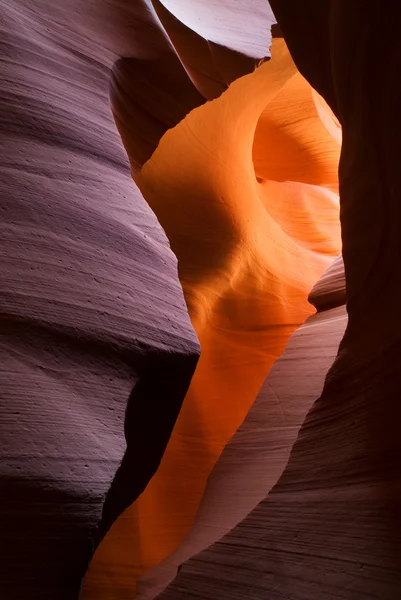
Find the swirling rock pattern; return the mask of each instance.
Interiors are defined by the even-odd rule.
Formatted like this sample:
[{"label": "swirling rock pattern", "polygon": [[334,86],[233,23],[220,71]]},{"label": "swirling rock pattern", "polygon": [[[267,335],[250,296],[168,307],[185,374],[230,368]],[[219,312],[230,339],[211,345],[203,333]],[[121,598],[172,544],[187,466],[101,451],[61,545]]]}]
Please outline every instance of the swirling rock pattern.
[{"label": "swirling rock pattern", "polygon": [[[138,578],[173,552],[191,528],[210,474],[223,449],[244,419],[273,363],[283,351],[292,333],[314,310],[306,299],[311,287],[341,249],[338,216],[338,197],[333,190],[337,181],[339,147],[320,120],[310,86],[299,74],[282,40],[275,40],[272,50],[273,59],[249,75],[239,79],[219,98],[194,110],[179,124],[164,135],[157,149],[136,178],[138,185],[163,226],[178,258],[178,269],[190,315],[202,347],[201,357],[179,417],[158,472],[142,495],[117,522],[99,548],[88,574],[86,592],[89,598],[129,597]],[[121,130],[124,142],[129,150],[131,130]]]},{"label": "swirling rock pattern", "polygon": [[[271,1],[294,62],[282,40],[275,40],[272,61],[255,68],[269,56],[271,9],[267,3],[202,0],[72,0],[59,4],[43,0],[12,0],[1,3],[1,220],[0,517],[0,596],[12,600],[39,598],[77,600],[91,555],[101,541],[88,573],[82,598],[101,600],[132,598],[139,579],[139,597],[150,599],[166,586],[181,562],[210,546],[186,564],[161,598],[208,598],[396,600],[401,588],[399,350],[400,152],[399,53],[400,6],[339,0]],[[346,326],[346,331],[320,396],[323,378]],[[341,195],[342,250],[338,224],[338,187]],[[290,339],[291,335],[314,309],[319,311]],[[343,255],[317,280],[341,249]],[[341,144],[340,180],[336,174]]]}]

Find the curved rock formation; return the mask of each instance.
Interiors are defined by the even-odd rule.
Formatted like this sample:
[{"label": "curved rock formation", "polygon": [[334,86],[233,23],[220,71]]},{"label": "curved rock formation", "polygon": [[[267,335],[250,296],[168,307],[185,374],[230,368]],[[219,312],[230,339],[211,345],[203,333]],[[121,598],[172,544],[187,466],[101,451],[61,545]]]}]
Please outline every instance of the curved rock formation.
[{"label": "curved rock formation", "polygon": [[[253,68],[262,55],[238,55],[239,48],[221,48],[215,40],[201,66],[207,76],[216,74],[216,88],[202,87],[190,58],[197,33],[187,30],[188,54],[173,47],[174,19],[158,2],[118,0],[92,3],[86,0],[70,0],[62,4],[41,0],[10,0],[0,6],[1,50],[1,226],[1,329],[2,339],[0,427],[0,522],[1,540],[0,595],[8,600],[29,598],[76,599],[92,550],[119,513],[139,495],[157,468],[197,362],[199,347],[188,317],[176,269],[176,261],[160,225],[130,177],[127,161],[109,107],[109,84],[112,77],[112,99],[117,120],[129,91],[125,83],[133,71],[142,93],[135,97],[144,114],[153,107],[153,117],[135,129],[139,138],[137,164],[141,166],[153,152],[164,132],[212,94],[220,93],[233,78]],[[160,84],[160,70],[169,69],[169,83]],[[263,30],[268,31],[272,12],[265,10]],[[160,124],[153,124],[162,103],[164,109]],[[249,33],[243,29],[238,38],[245,42]],[[171,98],[171,110],[160,98]],[[117,95],[123,78],[124,97]]]},{"label": "curved rock formation", "polygon": [[[400,132],[399,88],[401,7],[397,4],[317,0],[271,2],[291,55],[282,39],[275,39],[270,61],[270,27],[274,20],[269,3],[201,0],[67,0],[9,0],[0,6],[1,60],[0,253],[1,284],[0,449],[0,596],[6,599],[123,600],[134,597],[149,600],[164,589],[184,560],[180,574],[159,598],[198,598],[397,600],[401,589],[399,360]],[[339,233],[338,191],[341,197],[342,248]],[[336,360],[322,382],[346,326]],[[82,592],[82,579],[97,546]],[[336,174],[341,145],[340,177]]]},{"label": "curved rock formation", "polygon": [[344,305],[346,301],[345,276],[343,259],[340,255],[317,282],[312,289],[308,297],[309,301],[319,312]]},{"label": "curved rock formation", "polygon": [[[298,73],[283,41],[275,40],[272,59],[253,73],[238,80],[219,98],[192,111],[183,122],[165,134],[155,152],[135,179],[166,232],[178,260],[179,273],[191,319],[201,344],[201,357],[180,415],[158,472],[142,495],[114,526],[98,550],[87,576],[86,597],[109,598],[117,588],[121,597],[128,597],[137,578],[172,553],[190,529],[202,498],[208,477],[225,446],[244,419],[273,363],[282,353],[291,334],[314,310],[306,300],[311,287],[340,250],[338,218],[338,196],[330,189],[335,187],[339,146],[321,123],[310,87]],[[123,139],[129,150],[130,130],[122,131]]]},{"label": "curved rock formation", "polygon": [[338,355],[328,374],[322,395],[314,404],[302,427],[285,471],[272,491],[246,519],[219,542],[183,566],[176,580],[160,598],[243,598],[281,600],[315,598],[397,600],[401,585],[400,474],[400,390],[398,305],[400,288],[398,268],[394,260],[399,248],[399,177],[400,113],[398,96],[400,55],[398,39],[401,22],[400,5],[337,1],[296,3],[284,0],[272,0],[272,5],[293,56],[300,70],[328,102],[342,126],[343,141],[340,168],[341,220],[349,321]]}]

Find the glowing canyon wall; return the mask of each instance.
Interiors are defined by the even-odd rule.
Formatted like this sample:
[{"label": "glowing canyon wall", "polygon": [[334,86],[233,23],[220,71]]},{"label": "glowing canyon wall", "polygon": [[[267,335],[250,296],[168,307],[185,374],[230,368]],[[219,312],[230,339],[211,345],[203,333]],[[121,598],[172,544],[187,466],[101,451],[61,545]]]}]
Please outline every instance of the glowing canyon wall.
[{"label": "glowing canyon wall", "polygon": [[398,599],[401,590],[399,361],[398,354],[399,147],[401,140],[398,91],[400,7],[338,0],[275,1],[253,0],[65,0],[6,0],[0,3],[1,58],[0,253],[0,333],[0,597],[9,600],[123,600],[240,599],[253,600]]}]

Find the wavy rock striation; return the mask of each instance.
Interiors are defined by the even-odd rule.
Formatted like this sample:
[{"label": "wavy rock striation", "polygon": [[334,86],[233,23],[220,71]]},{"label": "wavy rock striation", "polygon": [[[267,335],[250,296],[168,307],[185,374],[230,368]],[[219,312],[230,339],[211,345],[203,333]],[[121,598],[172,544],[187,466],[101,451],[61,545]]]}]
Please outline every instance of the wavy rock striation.
[{"label": "wavy rock striation", "polygon": [[109,82],[111,65],[121,54],[133,54],[144,60],[166,51],[166,36],[154,24],[146,6],[129,8],[127,3],[91,3],[70,1],[66,5],[38,1],[1,4],[1,191],[1,292],[0,517],[1,544],[0,595],[8,600],[29,598],[76,599],[93,548],[119,513],[139,495],[157,468],[197,362],[199,347],[188,317],[174,257],[164,232],[130,177],[128,163],[109,108]]}]

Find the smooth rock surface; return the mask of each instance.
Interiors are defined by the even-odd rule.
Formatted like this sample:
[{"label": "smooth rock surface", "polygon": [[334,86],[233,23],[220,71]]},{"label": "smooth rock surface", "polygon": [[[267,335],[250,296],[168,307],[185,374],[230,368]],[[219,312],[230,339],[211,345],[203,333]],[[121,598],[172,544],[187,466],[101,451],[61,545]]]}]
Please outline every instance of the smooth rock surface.
[{"label": "smooth rock surface", "polygon": [[332,264],[317,282],[312,289],[308,298],[310,303],[315,306],[318,311],[322,311],[344,305],[346,301],[345,276],[344,265],[342,257],[340,255]]},{"label": "smooth rock surface", "polygon": [[273,366],[245,420],[225,448],[209,478],[201,504],[190,532],[174,553],[144,576],[138,586],[137,600],[151,600],[176,576],[178,567],[189,558],[217,541],[244,519],[276,484],[288,461],[290,453],[304,419],[313,402],[322,390],[325,376],[335,357],[347,323],[346,308],[342,307],[311,316],[292,336],[283,354]]},{"label": "smooth rock surface", "polygon": [[[315,309],[306,301],[310,289],[341,250],[336,188],[339,145],[321,122],[311,89],[296,69],[283,40],[274,40],[271,59],[253,73],[236,81],[217,99],[193,110],[183,121],[164,135],[157,149],[136,178],[138,185],[159,219],[178,258],[179,273],[192,322],[201,343],[202,353],[181,412],[158,471],[142,495],[118,520],[100,546],[88,572],[86,592],[89,598],[128,598],[133,595],[136,581],[175,550],[191,529],[205,490],[208,478],[226,445],[244,420],[271,367],[284,350],[291,335]],[[122,131],[125,146],[129,149],[131,130]],[[259,130],[266,132],[264,145]]]}]

